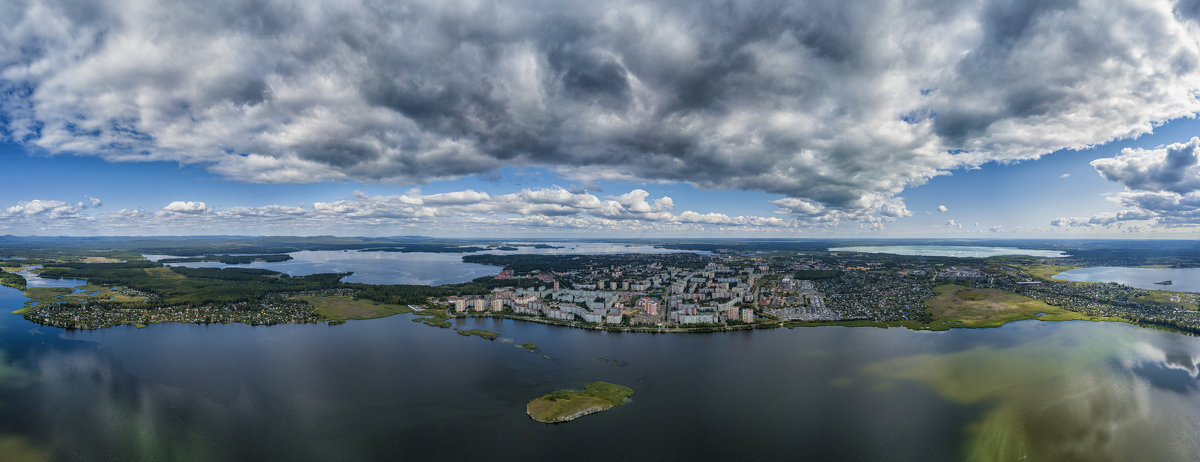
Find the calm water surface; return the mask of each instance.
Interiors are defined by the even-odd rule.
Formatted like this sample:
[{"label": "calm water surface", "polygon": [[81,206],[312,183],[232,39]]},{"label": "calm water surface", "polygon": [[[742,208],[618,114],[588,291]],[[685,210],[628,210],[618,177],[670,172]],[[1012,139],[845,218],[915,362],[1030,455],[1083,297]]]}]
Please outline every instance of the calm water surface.
[{"label": "calm water surface", "polygon": [[[997,328],[930,333],[895,329],[823,327],[695,335],[615,334],[498,320],[458,320],[457,328],[486,328],[503,334],[501,340],[489,341],[411,322],[409,315],[332,326],[158,325],[75,332],[36,326],[13,314],[0,317],[0,453],[28,460],[427,460],[439,459],[532,460],[548,459],[613,460],[721,459],[912,460],[1189,460],[1198,449],[1200,340],[1192,337],[1112,323],[1026,321]],[[634,387],[636,395],[630,404],[562,425],[541,425],[524,415],[525,402],[555,389],[580,386],[597,379]],[[26,299],[15,289],[0,288],[0,309],[17,309]],[[515,346],[529,340],[540,346],[533,354]]]},{"label": "calm water surface", "polygon": [[[1072,270],[1056,274],[1053,278],[1072,281],[1089,282],[1113,282],[1137,288],[1189,292],[1200,292],[1200,268],[1147,268],[1125,267],[1093,267]],[[1155,282],[1172,281],[1172,285],[1160,285]]]},{"label": "calm water surface", "polygon": [[16,272],[25,278],[27,287],[36,288],[70,288],[85,285],[87,281],[76,279],[52,279],[42,278],[30,270],[41,269],[43,265],[34,265],[24,270]]},{"label": "calm water surface", "polygon": [[[235,266],[243,268],[258,268],[282,272],[294,276],[322,273],[354,272],[343,281],[372,284],[412,284],[435,285],[464,282],[480,277],[494,275],[500,271],[501,267],[463,262],[462,256],[474,254],[534,254],[557,255],[569,254],[670,253],[687,252],[660,248],[648,245],[601,243],[552,243],[558,248],[542,249],[530,247],[520,247],[515,251],[490,250],[466,254],[461,253],[393,252],[367,251],[302,251],[290,253],[293,259],[285,262],[259,262]],[[217,262],[170,263],[174,266],[223,268],[233,266]],[[156,261],[171,255],[144,255],[148,259]],[[709,252],[690,252],[704,254]]]}]

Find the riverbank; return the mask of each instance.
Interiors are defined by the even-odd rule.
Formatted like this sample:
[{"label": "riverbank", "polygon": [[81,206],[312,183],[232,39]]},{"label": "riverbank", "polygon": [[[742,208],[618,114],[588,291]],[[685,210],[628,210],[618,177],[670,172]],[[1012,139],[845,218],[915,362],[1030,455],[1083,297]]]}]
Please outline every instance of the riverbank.
[{"label": "riverbank", "polygon": [[[519,320],[564,327],[615,332],[646,333],[708,333],[762,329],[820,326],[871,327],[887,328],[900,327],[912,330],[942,331],[954,328],[988,328],[1020,320],[1065,321],[1069,320],[1118,321],[1142,325],[1137,320],[1089,315],[1050,305],[1035,299],[1007,291],[947,284],[935,287],[936,295],[923,303],[930,319],[880,321],[869,319],[853,319],[810,321],[776,320],[761,316],[753,323],[736,322],[687,326],[604,324],[556,320],[541,316],[522,315],[509,312],[455,312],[442,306],[389,304],[355,297],[352,292],[302,293],[272,299],[270,313],[256,313],[244,307],[222,306],[191,308],[174,307],[158,308],[125,308],[121,302],[136,302],[144,299],[114,288],[90,285],[81,290],[44,288],[28,289],[25,294],[31,299],[22,310],[16,312],[35,322],[64,328],[93,329],[126,324],[146,325],[160,322],[213,323],[241,322],[259,325],[265,324],[325,322],[333,326],[351,320],[375,319],[400,314],[415,314],[413,321],[441,328],[451,328],[453,318],[483,317]],[[64,303],[98,304],[93,307]]]}]

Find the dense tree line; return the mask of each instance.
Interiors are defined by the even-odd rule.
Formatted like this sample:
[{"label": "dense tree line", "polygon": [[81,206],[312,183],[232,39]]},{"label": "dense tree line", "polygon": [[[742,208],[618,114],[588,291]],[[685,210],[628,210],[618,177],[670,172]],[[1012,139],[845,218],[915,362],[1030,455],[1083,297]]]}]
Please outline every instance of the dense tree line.
[{"label": "dense tree line", "polygon": [[167,268],[156,262],[134,261],[121,263],[64,263],[42,271],[41,276],[49,278],[61,278],[84,279],[93,284],[124,286],[153,295],[159,304],[168,305],[196,306],[260,300],[268,294],[337,288],[343,285],[339,281],[350,273],[320,274],[292,277],[285,274],[267,270],[240,268]]},{"label": "dense tree line", "polygon": [[153,297],[145,307],[164,305],[169,306],[195,306],[258,301],[271,294],[340,289],[354,289],[360,298],[392,304],[424,304],[427,298],[456,295],[484,295],[499,287],[534,287],[547,284],[532,278],[501,280],[490,277],[479,278],[469,282],[436,286],[410,285],[377,285],[346,283],[340,281],[351,273],[328,273],[294,277],[271,270],[247,268],[202,268],[166,267],[157,262],[132,261],[120,263],[62,263],[42,271],[41,276],[48,278],[84,279],[93,284],[123,286],[149,294]]},{"label": "dense tree line", "polygon": [[293,259],[290,255],[282,254],[275,254],[273,255],[207,255],[200,257],[165,258],[157,261],[160,263],[180,263],[203,262],[216,262],[233,265],[242,264],[247,264],[257,262],[281,262]]},{"label": "dense tree line", "polygon": [[600,255],[542,255],[528,254],[506,255],[467,255],[462,258],[464,262],[501,266],[518,273],[528,273],[537,271],[548,272],[561,272],[587,270],[591,268],[630,265],[646,265],[656,263],[667,266],[691,269],[701,268],[713,261],[712,257],[686,253],[674,254],[622,254]]},{"label": "dense tree line", "polygon": [[363,249],[365,251],[399,252],[404,253],[418,252],[431,253],[473,253],[488,250],[486,247],[472,246],[463,246],[459,244],[408,244],[398,247],[371,248]]},{"label": "dense tree line", "polygon": [[0,285],[17,288],[23,290],[26,288],[26,284],[27,282],[24,277],[19,274],[0,271]]},{"label": "dense tree line", "polygon": [[491,277],[481,277],[469,282],[436,286],[412,285],[382,285],[352,284],[358,290],[357,298],[375,301],[390,304],[422,304],[430,297],[441,297],[461,295],[482,295],[491,293],[493,289],[504,287],[514,287],[529,288],[547,284],[537,279],[508,279],[502,280]]}]

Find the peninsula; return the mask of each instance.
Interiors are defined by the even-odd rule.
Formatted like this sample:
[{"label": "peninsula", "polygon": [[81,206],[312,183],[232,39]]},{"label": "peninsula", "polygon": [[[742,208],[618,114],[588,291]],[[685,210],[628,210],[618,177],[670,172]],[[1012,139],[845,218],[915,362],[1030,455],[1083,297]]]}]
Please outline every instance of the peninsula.
[{"label": "peninsula", "polygon": [[544,423],[560,423],[570,421],[586,415],[602,412],[627,402],[634,393],[632,389],[623,386],[605,382],[596,381],[586,385],[583,390],[558,390],[531,401],[527,405],[527,414],[536,421]]}]

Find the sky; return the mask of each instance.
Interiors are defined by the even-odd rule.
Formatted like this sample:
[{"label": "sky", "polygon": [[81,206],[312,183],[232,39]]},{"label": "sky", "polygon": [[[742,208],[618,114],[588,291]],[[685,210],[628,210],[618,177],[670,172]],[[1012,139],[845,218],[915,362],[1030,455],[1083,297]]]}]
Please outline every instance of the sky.
[{"label": "sky", "polygon": [[478,237],[767,237],[1196,238],[1200,219],[1200,0],[1155,0],[655,1],[275,1],[12,0],[0,3],[0,235],[316,235]]}]

